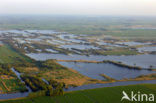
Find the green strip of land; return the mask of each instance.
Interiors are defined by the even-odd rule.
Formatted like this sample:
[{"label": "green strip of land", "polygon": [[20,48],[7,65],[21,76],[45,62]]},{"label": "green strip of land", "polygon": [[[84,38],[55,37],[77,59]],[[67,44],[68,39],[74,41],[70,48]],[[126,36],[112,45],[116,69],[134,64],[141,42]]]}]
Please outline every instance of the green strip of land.
[{"label": "green strip of land", "polygon": [[[28,98],[17,100],[1,101],[0,103],[121,103],[121,99],[123,95],[122,92],[123,91],[125,91],[129,96],[132,90],[135,94],[136,93],[139,91],[144,94],[156,94],[156,84],[141,84],[139,85],[131,85],[127,86],[109,87],[102,88],[87,90],[75,91],[66,93],[62,96],[50,97],[44,97]],[[124,99],[123,103],[129,103],[129,101],[125,100]],[[143,101],[142,103],[144,103]]]},{"label": "green strip of land", "polygon": [[1,46],[0,47],[0,63],[14,63],[18,61],[27,60],[25,61],[29,61],[31,60],[27,57],[21,54],[14,50],[8,45],[3,45]]}]

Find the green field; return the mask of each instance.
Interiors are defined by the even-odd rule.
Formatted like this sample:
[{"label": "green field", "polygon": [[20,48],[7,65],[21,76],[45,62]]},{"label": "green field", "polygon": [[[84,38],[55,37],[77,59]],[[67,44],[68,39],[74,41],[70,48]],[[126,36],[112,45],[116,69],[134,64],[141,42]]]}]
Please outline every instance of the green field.
[{"label": "green field", "polygon": [[[0,90],[1,88],[3,93],[12,92],[22,91],[26,90],[25,85],[20,82],[17,78],[11,71],[9,68],[12,68],[10,66],[12,65],[10,64],[15,64],[19,62],[26,61],[30,61],[30,59],[19,53],[9,46],[10,45],[5,44],[1,46],[0,47],[0,65],[1,63],[0,68]],[[3,79],[1,77],[2,75],[9,76],[7,77],[11,77],[13,78]],[[3,81],[6,86],[5,88],[4,86],[1,81]],[[6,89],[7,86],[8,89]]]},{"label": "green field", "polygon": [[113,31],[105,32],[106,35],[110,35],[118,37],[122,37],[126,38],[124,37],[131,39],[140,39],[145,40],[143,39],[147,40],[149,39],[149,40],[153,38],[153,40],[156,39],[156,30],[142,30],[140,29],[136,30],[132,30],[128,29],[130,30],[123,30]]},{"label": "green field", "polygon": [[[28,16],[18,15],[14,16],[8,15],[10,16],[0,16],[0,29],[21,29],[44,30],[54,30],[67,32],[75,34],[80,34],[99,35],[110,35],[120,37],[125,37],[129,39],[149,39],[156,40],[156,29],[150,29],[152,28],[156,28],[156,24],[155,21],[156,21],[155,17],[125,17],[101,16],[94,16],[96,17],[88,16],[61,16],[41,15],[37,16],[33,15],[26,15]],[[146,29],[141,29],[144,28]]]},{"label": "green field", "polygon": [[[101,88],[89,90],[84,90],[71,92],[65,93],[65,95],[64,96],[48,97],[43,97],[29,98],[18,100],[3,101],[1,102],[0,103],[121,103],[121,99],[123,95],[122,96],[122,91],[125,91],[129,96],[131,91],[135,91],[133,92],[136,93],[139,91],[143,94],[148,93],[146,94],[151,94],[151,93],[155,95],[156,93],[156,84],[144,84],[140,85],[133,85],[125,86],[111,87]],[[129,103],[129,101],[125,100],[123,100],[123,103]],[[143,101],[142,103],[144,103]]]},{"label": "green field", "polygon": [[[0,88],[2,88],[2,90],[4,93],[11,92],[23,91],[26,90],[25,85],[20,82],[21,81],[16,78],[12,78],[14,79],[2,79],[4,80],[0,79]],[[4,82],[9,90],[9,91],[2,85],[1,80]]]},{"label": "green field", "polygon": [[22,60],[28,60],[30,59],[20,54],[14,50],[9,46],[7,45],[2,45],[4,46],[0,46],[0,63],[12,63]]},{"label": "green field", "polygon": [[89,50],[83,50],[87,52],[89,53],[87,54],[91,53],[89,54],[102,55],[136,55],[140,53],[138,52],[133,50],[118,48],[114,48],[116,49],[106,51],[100,50],[91,50],[87,51]]}]

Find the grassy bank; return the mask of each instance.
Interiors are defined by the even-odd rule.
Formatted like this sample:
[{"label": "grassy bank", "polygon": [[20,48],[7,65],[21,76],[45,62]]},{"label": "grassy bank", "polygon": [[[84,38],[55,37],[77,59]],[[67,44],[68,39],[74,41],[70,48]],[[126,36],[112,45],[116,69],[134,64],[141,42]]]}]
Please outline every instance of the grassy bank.
[{"label": "grassy bank", "polygon": [[0,63],[15,63],[15,62],[23,60],[30,61],[30,59],[29,58],[25,56],[20,54],[14,50],[8,45],[6,44],[7,45],[0,46]]},{"label": "grassy bank", "polygon": [[[152,94],[156,94],[156,84],[143,84],[139,85],[135,85],[125,86],[111,87],[101,88],[89,90],[76,91],[72,92],[65,93],[65,95],[64,96],[48,97],[43,97],[31,98],[27,98],[19,100],[1,101],[0,103],[121,103],[121,99],[123,95],[122,96],[122,91],[125,91],[129,96],[130,94],[130,92],[133,91],[136,93],[139,91],[142,93]],[[123,100],[124,103],[128,103],[128,101],[127,100]]]},{"label": "grassy bank", "polygon": [[25,85],[20,82],[17,78],[11,77],[7,79],[0,79],[0,86],[1,90],[0,88],[1,93],[0,94],[3,93],[1,94],[5,93],[9,93],[22,91],[26,91]]}]

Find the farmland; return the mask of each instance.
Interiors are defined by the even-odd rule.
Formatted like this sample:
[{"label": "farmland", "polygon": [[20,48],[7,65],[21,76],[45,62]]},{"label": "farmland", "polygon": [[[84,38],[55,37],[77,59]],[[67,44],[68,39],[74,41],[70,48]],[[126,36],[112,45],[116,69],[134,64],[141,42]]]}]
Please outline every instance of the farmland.
[{"label": "farmland", "polygon": [[6,16],[0,16],[1,21],[0,22],[1,23],[0,28],[3,29],[29,29],[34,30],[32,29],[45,30],[54,30],[72,33],[75,34],[87,34],[95,36],[96,35],[105,35],[118,37],[122,38],[135,39],[152,40],[156,40],[155,35],[156,31],[154,28],[156,27],[155,18],[153,17],[113,17],[105,16],[107,17],[99,16],[101,17],[77,16],[64,16],[60,17],[56,16],[36,16],[31,15],[27,17],[18,15],[20,16],[14,17],[15,16],[10,17]]},{"label": "farmland", "polygon": [[[151,93],[156,94],[156,85],[154,84],[143,84],[141,85],[133,85],[125,86],[111,87],[101,88],[89,90],[85,90],[70,92],[65,93],[64,96],[46,97],[44,97],[28,98],[17,100],[4,101],[0,102],[1,103],[44,103],[42,102],[47,103],[121,103],[122,91],[124,91],[130,95],[130,92],[133,91],[136,93],[139,91],[142,93],[150,94]],[[122,101],[127,103],[130,101],[124,100]]]},{"label": "farmland", "polygon": [[4,46],[0,46],[0,63],[12,63],[22,60],[30,60],[28,58],[24,57],[24,56],[19,54],[18,52],[14,50],[8,45],[2,45]]}]

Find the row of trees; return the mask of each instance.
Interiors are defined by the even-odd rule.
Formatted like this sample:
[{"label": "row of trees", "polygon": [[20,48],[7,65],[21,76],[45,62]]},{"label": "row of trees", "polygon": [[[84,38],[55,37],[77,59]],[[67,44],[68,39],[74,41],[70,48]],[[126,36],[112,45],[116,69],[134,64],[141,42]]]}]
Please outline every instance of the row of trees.
[{"label": "row of trees", "polygon": [[43,69],[67,69],[67,68],[57,63],[55,62],[57,61],[52,60],[49,60],[45,61],[37,61],[37,66]]},{"label": "row of trees", "polygon": [[55,81],[50,80],[52,81],[48,84],[47,84],[41,79],[35,76],[28,76],[24,75],[23,77],[22,75],[22,79],[25,81],[26,85],[27,85],[31,88],[33,92],[29,94],[29,97],[44,96],[50,96],[63,95],[64,93],[63,89],[65,85],[63,83],[59,83]]},{"label": "row of trees", "polygon": [[8,64],[0,64],[0,75],[12,75],[13,77],[13,74],[11,70],[10,69],[10,65]]}]

